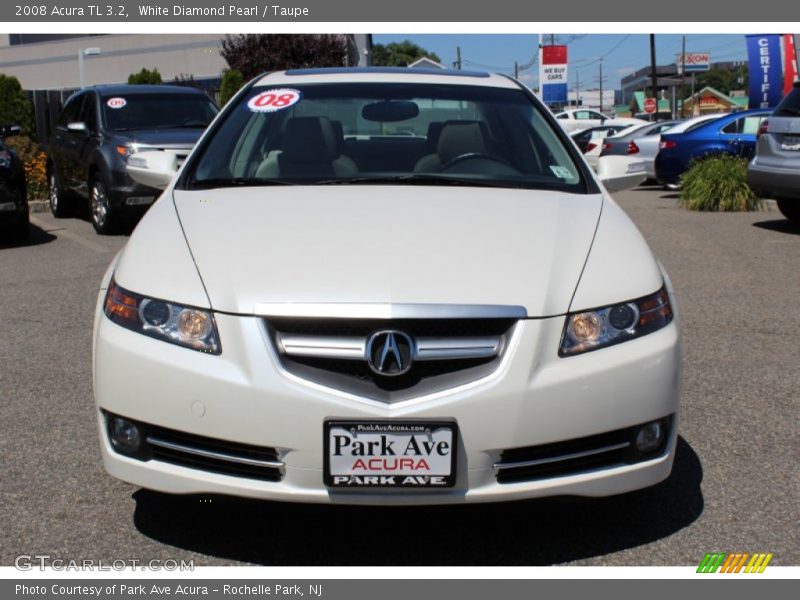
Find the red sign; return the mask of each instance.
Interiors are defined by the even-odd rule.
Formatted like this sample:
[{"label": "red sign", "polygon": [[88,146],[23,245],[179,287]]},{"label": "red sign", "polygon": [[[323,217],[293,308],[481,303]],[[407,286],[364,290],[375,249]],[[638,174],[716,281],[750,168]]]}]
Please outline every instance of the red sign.
[{"label": "red sign", "polygon": [[295,104],[301,99],[302,95],[298,90],[290,89],[273,89],[259,93],[248,101],[247,106],[252,112],[273,112],[287,108]]},{"label": "red sign", "polygon": [[795,51],[794,34],[784,34],[783,38],[784,46],[784,80],[783,91],[784,95],[789,93],[792,89],[794,81],[798,79],[798,68]]},{"label": "red sign", "polygon": [[551,64],[567,64],[567,46],[565,45],[542,46],[542,64],[546,65]]},{"label": "red sign", "polygon": [[655,98],[646,98],[644,105],[644,109],[646,113],[655,113],[657,109],[657,104]]}]

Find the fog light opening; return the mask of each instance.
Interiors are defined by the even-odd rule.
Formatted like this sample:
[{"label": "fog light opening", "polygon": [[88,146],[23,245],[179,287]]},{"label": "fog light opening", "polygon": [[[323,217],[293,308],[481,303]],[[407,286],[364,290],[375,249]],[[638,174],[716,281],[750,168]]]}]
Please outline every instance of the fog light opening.
[{"label": "fog light opening", "polygon": [[109,427],[109,437],[115,449],[122,454],[131,455],[137,454],[141,450],[142,444],[142,435],[138,427],[133,423],[121,417],[113,417],[110,422]]},{"label": "fog light opening", "polygon": [[636,447],[639,452],[644,454],[653,452],[661,446],[664,439],[665,429],[660,421],[656,421],[647,424],[642,427],[637,434],[635,441]]}]

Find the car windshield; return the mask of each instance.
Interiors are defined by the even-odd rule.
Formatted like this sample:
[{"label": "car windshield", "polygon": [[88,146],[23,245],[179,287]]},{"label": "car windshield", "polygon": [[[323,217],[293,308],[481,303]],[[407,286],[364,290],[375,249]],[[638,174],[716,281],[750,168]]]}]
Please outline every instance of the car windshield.
[{"label": "car windshield", "polygon": [[210,99],[203,94],[132,93],[102,97],[103,114],[107,129],[114,131],[149,129],[189,128],[204,129],[219,111]]},{"label": "car windshield", "polygon": [[437,185],[462,185],[556,189],[584,194],[585,182],[567,147],[536,105],[522,90],[463,85],[376,83],[322,84],[253,88],[226,111],[225,118],[198,151],[198,156],[188,167],[183,186],[193,189],[238,185],[391,183]]},{"label": "car windshield", "polygon": [[800,116],[800,85],[796,84],[793,88],[783,99],[777,107],[774,113],[777,116]]}]

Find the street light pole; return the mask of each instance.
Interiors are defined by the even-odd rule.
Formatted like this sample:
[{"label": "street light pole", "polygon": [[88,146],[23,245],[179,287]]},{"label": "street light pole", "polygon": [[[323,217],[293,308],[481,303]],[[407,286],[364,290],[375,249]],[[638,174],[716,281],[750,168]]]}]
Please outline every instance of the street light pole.
[{"label": "street light pole", "polygon": [[82,90],[85,86],[85,73],[84,56],[93,56],[100,55],[101,51],[100,47],[90,47],[92,48],[80,49],[78,53],[79,81],[79,85]]}]

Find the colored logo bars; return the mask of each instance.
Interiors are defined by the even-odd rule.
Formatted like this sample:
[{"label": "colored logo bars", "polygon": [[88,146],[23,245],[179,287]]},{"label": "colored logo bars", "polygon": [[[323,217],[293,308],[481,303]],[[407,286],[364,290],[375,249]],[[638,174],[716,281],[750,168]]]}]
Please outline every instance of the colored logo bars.
[{"label": "colored logo bars", "polygon": [[733,553],[729,554],[723,553],[706,553],[703,559],[697,569],[696,573],[737,573],[741,572],[748,573],[763,573],[769,563],[773,557],[773,553]]}]

